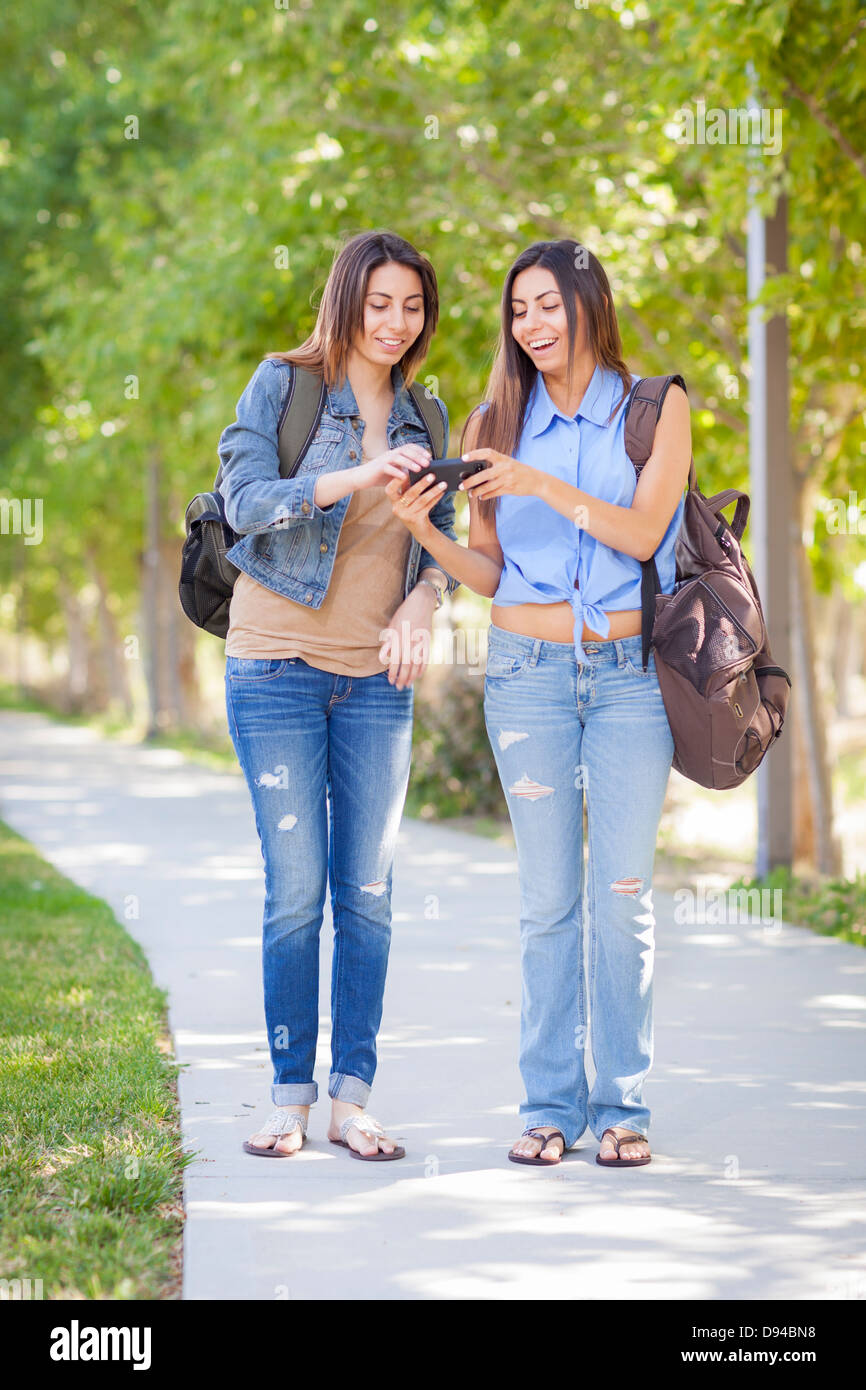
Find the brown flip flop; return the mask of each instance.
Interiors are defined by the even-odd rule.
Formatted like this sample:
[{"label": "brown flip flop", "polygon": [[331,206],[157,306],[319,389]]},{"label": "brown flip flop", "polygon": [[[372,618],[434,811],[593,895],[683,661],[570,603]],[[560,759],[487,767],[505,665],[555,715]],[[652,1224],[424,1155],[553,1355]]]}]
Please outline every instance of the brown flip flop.
[{"label": "brown flip flop", "polygon": [[404,1158],[406,1150],[398,1144],[393,1151],[389,1153],[379,1149],[371,1155],[360,1153],[349,1144],[346,1137],[349,1129],[353,1126],[372,1141],[386,1136],[384,1131],[377,1121],[365,1113],[359,1116],[346,1118],[340,1126],[340,1139],[331,1138],[330,1142],[348,1149],[351,1157],[364,1161],[391,1161]]},{"label": "brown flip flop", "polygon": [[526,1156],[516,1154],[512,1148],[507,1156],[510,1161],[529,1166],[539,1166],[550,1167],[555,1166],[562,1161],[562,1155],[552,1160],[544,1159],[540,1156],[550,1141],[557,1138],[561,1139],[564,1153],[567,1147],[565,1137],[559,1129],[555,1130],[549,1136],[541,1136],[537,1134],[538,1127],[528,1130],[521,1137],[535,1136],[544,1138],[537,1156]]},{"label": "brown flip flop", "polygon": [[619,1158],[620,1145],[641,1140],[648,1141],[646,1136],[634,1133],[623,1136],[617,1136],[614,1130],[608,1126],[603,1132],[601,1139],[609,1133],[615,1143],[617,1158],[602,1158],[600,1154],[596,1154],[596,1162],[602,1166],[624,1167],[642,1166],[651,1163],[651,1155],[632,1159]]},{"label": "brown flip flop", "polygon": [[270,1147],[255,1146],[246,1140],[242,1146],[244,1152],[256,1156],[281,1159],[294,1157],[301,1149],[288,1152],[277,1150],[276,1145],[283,1135],[293,1133],[297,1128],[301,1129],[304,1143],[306,1141],[307,1133],[306,1123],[303,1116],[296,1112],[289,1112],[285,1106],[274,1110],[266,1123],[256,1133],[275,1135],[275,1144]]}]

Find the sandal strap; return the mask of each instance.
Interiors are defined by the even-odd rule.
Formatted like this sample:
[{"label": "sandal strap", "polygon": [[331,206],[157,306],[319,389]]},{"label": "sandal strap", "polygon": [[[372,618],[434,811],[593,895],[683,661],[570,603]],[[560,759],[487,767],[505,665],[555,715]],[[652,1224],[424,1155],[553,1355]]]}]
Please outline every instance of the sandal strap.
[{"label": "sandal strap", "polygon": [[539,1153],[543,1151],[552,1140],[559,1139],[562,1141],[563,1153],[567,1147],[567,1144],[564,1136],[561,1131],[555,1130],[552,1134],[545,1136]]},{"label": "sandal strap", "polygon": [[340,1135],[344,1145],[347,1141],[348,1130],[353,1126],[357,1127],[362,1133],[372,1140],[386,1137],[385,1131],[373,1117],[366,1113],[356,1116],[351,1116],[342,1122],[340,1129]]},{"label": "sandal strap", "polygon": [[297,1112],[291,1112],[286,1106],[274,1110],[265,1124],[256,1132],[262,1134],[273,1135],[280,1137],[284,1134],[292,1134],[297,1128],[301,1129],[302,1135],[306,1140],[307,1134],[307,1127],[303,1116]]},{"label": "sandal strap", "polygon": [[560,1130],[556,1129],[549,1135],[543,1135],[538,1132],[541,1127],[534,1127],[524,1131],[524,1137],[540,1137],[543,1141],[539,1150],[539,1155],[543,1152],[549,1142],[557,1138],[561,1140],[563,1145],[563,1153],[567,1147],[565,1137]]},{"label": "sandal strap", "polygon": [[618,1136],[612,1128],[608,1127],[603,1131],[602,1140],[606,1134],[610,1134],[615,1146],[617,1156],[619,1153],[620,1145],[625,1144],[641,1142],[649,1143],[646,1136],[636,1133],[622,1136]]}]

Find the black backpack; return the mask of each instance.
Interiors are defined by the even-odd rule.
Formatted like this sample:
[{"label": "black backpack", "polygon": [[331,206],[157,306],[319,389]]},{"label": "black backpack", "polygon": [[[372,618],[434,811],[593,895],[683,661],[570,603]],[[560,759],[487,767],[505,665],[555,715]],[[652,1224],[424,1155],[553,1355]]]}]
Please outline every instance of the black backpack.
[{"label": "black backpack", "polygon": [[[228,524],[219,484],[223,468],[220,464],[212,491],[197,494],[188,504],[185,515],[186,538],[183,545],[179,589],[180,602],[186,616],[197,626],[222,638],[227,636],[232,592],[239,570],[227,558],[227,551],[241,538]],[[305,369],[292,366],[290,388],[278,424],[279,477],[288,479],[295,475],[317,432],[325,403],[327,389],[321,377]],[[444,446],[444,422],[434,399],[417,381],[408,388],[425,424],[434,457],[441,458]]]}]

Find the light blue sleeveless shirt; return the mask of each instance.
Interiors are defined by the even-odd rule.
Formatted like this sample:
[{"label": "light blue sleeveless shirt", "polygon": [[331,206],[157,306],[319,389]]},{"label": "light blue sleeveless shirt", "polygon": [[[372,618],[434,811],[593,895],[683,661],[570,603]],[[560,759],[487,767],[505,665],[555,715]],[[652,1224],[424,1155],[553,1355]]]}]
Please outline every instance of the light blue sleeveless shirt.
[{"label": "light blue sleeveless shirt", "polygon": [[[610,625],[606,612],[641,608],[641,561],[602,543],[537,497],[504,495],[497,499],[496,528],[505,563],[493,602],[501,606],[568,600],[574,612],[574,648],[580,665],[588,660],[581,643],[584,623],[601,636],[609,635]],[[622,507],[630,507],[636,487],[635,469],[625,450],[622,406],[607,423],[622,393],[622,382],[615,372],[597,365],[575,416],[569,418],[551,400],[539,371],[525,411],[523,428],[515,455],[519,461],[562,479],[594,497]],[[662,593],[672,593],[675,581],[675,545],[685,503],[682,496],[655,555]]]}]

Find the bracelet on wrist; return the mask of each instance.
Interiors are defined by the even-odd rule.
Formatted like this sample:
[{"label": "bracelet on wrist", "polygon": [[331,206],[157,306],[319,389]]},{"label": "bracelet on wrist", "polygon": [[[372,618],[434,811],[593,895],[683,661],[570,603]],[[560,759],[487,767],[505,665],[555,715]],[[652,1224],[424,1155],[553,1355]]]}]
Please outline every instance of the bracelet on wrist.
[{"label": "bracelet on wrist", "polygon": [[441,587],[429,578],[424,578],[417,581],[418,585],[425,585],[432,589],[436,596],[436,600],[435,611],[442,606],[443,600],[443,587]]}]

